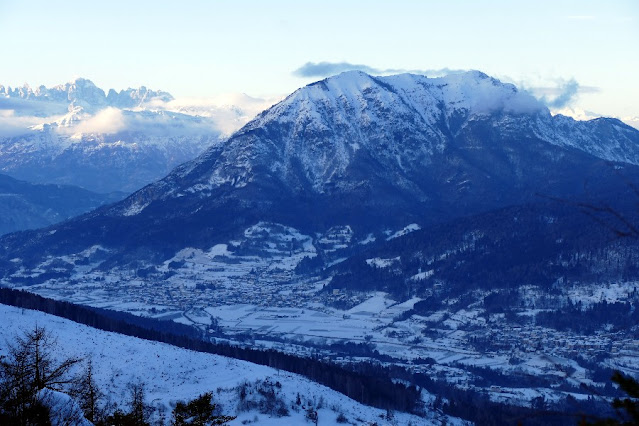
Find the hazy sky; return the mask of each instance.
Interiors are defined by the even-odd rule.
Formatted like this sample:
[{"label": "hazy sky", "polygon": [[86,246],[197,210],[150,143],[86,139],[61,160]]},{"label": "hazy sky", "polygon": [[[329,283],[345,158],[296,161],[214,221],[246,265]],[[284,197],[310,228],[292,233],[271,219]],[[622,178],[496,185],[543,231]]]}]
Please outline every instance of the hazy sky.
[{"label": "hazy sky", "polygon": [[[563,89],[569,106],[604,115],[628,118],[639,116],[639,0],[517,1],[345,1],[172,1],[58,1],[0,0],[0,84],[15,86],[24,84],[52,86],[80,76],[93,80],[99,87],[120,89],[142,85],[171,92],[175,96],[210,96],[226,92],[243,92],[253,96],[283,95],[321,77],[327,72],[338,71],[352,64],[368,67],[368,71],[401,70],[477,69],[496,77],[535,89],[538,95],[557,96]],[[310,62],[325,65],[299,68]]]}]

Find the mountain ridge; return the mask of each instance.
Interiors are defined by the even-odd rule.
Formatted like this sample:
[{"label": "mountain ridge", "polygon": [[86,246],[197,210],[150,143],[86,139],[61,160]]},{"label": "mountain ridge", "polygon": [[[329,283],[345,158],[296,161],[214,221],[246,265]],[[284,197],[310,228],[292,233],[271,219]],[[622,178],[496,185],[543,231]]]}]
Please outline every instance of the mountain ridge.
[{"label": "mountain ridge", "polygon": [[66,83],[57,85],[50,88],[40,84],[34,91],[28,84],[13,88],[0,85],[0,97],[13,98],[35,101],[58,102],[68,102],[75,106],[81,106],[87,109],[109,106],[124,108],[131,108],[139,106],[143,103],[156,99],[166,102],[175,99],[170,93],[159,90],[151,90],[144,87],[123,89],[119,91],[110,88],[107,95],[104,90],[99,88],[89,79],[78,77]]}]

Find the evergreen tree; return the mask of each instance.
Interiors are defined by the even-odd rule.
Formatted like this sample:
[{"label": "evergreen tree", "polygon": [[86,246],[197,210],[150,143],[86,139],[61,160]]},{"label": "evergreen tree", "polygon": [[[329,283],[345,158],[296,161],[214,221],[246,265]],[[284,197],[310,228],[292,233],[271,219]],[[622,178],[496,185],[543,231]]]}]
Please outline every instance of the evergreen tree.
[{"label": "evergreen tree", "polygon": [[93,363],[89,359],[84,370],[75,383],[72,394],[78,401],[86,419],[93,423],[98,422],[102,416],[102,411],[100,404],[104,396],[98,387],[93,374]]},{"label": "evergreen tree", "polygon": [[234,417],[219,415],[215,415],[216,405],[212,403],[212,393],[208,392],[187,403],[183,402],[178,402],[173,412],[173,420],[172,424],[175,426],[184,426],[186,425],[199,426],[222,425],[234,419]]},{"label": "evergreen tree", "polygon": [[639,382],[635,379],[629,376],[624,376],[620,371],[614,371],[611,381],[618,385],[621,390],[626,393],[627,397],[623,399],[615,398],[612,403],[613,408],[617,411],[617,418],[609,418],[600,420],[590,423],[584,420],[579,425],[605,426],[620,425],[626,426],[639,425]]},{"label": "evergreen tree", "polygon": [[54,357],[55,350],[57,345],[56,339],[44,328],[36,325],[34,329],[16,337],[16,343],[8,345],[8,355],[0,360],[0,415],[11,420],[9,424],[27,425],[28,424],[49,424],[49,412],[39,399],[39,394],[44,388],[62,392],[66,386],[72,383],[73,379],[70,374],[71,368],[81,360],[77,358],[68,358],[58,362]]},{"label": "evergreen tree", "polygon": [[121,410],[117,410],[111,415],[97,424],[101,426],[150,426],[149,420],[151,413],[151,408],[145,402],[145,389],[144,384],[140,382],[141,383],[129,383],[130,399],[129,403],[130,411],[126,413]]},{"label": "evergreen tree", "polygon": [[306,411],[306,416],[305,414],[306,419],[312,422],[316,425],[318,424],[318,412],[311,406],[309,406]]}]

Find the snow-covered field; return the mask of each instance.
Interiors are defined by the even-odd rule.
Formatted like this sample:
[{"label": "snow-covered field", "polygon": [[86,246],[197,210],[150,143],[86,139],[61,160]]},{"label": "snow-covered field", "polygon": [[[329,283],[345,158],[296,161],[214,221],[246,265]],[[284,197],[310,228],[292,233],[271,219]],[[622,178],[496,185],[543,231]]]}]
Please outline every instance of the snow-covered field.
[{"label": "snow-covered field", "polygon": [[[141,382],[145,384],[147,403],[164,410],[169,416],[175,401],[192,399],[203,393],[213,391],[215,403],[220,404],[225,414],[239,416],[231,424],[287,425],[306,424],[305,412],[295,404],[298,392],[304,405],[310,402],[316,406],[322,401],[322,408],[318,409],[319,425],[337,424],[337,416],[341,413],[353,424],[380,424],[415,425],[442,424],[444,419],[440,414],[430,413],[426,419],[403,413],[394,413],[393,420],[385,420],[386,411],[362,405],[341,394],[297,375],[225,357],[191,351],[156,342],[152,342],[98,330],[47,314],[0,305],[0,315],[2,322],[0,329],[0,355],[6,354],[7,344],[17,334],[33,328],[36,324],[43,325],[58,338],[57,357],[81,356],[93,361],[96,379],[101,389],[111,398],[112,402],[125,409],[128,396],[127,384]],[[245,382],[254,382],[258,380],[281,384],[281,396],[289,409],[290,416],[281,418],[263,414],[257,411],[238,412],[238,397],[237,386]],[[448,424],[463,424],[458,419],[446,418]],[[424,398],[429,401],[430,395],[424,394]]]},{"label": "snow-covered field", "polygon": [[[364,354],[353,355],[340,350],[340,344],[353,343],[374,359],[373,350],[394,358],[397,365],[429,375],[440,375],[442,380],[458,385],[475,386],[476,378],[469,369],[474,366],[484,366],[525,383],[525,374],[539,375],[564,380],[577,387],[593,384],[574,359],[580,355],[592,358],[603,356],[605,366],[634,374],[639,347],[634,341],[611,330],[588,336],[541,327],[529,321],[514,325],[508,322],[503,313],[487,313],[481,300],[491,292],[473,294],[478,303],[459,307],[455,298],[447,300],[436,310],[423,315],[411,311],[420,298],[414,298],[401,302],[382,292],[321,291],[331,278],[298,275],[297,266],[319,257],[332,264],[349,256],[348,250],[384,235],[354,236],[350,226],[334,227],[322,234],[306,234],[294,228],[277,223],[257,222],[233,240],[219,242],[208,248],[184,248],[163,263],[138,270],[113,268],[106,272],[99,267],[106,256],[104,247],[95,246],[76,254],[46,260],[35,268],[19,270],[13,277],[36,277],[48,269],[51,262],[71,268],[70,278],[55,278],[23,289],[51,298],[192,325],[202,329],[217,328],[236,344],[249,344],[304,356],[319,354],[339,362],[360,362]],[[588,306],[605,300],[611,303],[630,300],[637,282],[611,282],[567,286],[563,296],[549,301],[543,289],[530,285],[520,287],[525,305],[518,307],[516,316],[526,320],[540,312],[573,302]],[[505,391],[488,386],[482,388],[496,400],[506,399],[513,404],[529,405],[529,397],[543,396],[550,401],[565,397],[567,393],[549,386],[526,393]],[[396,268],[404,259],[389,256],[365,259],[370,268]],[[434,271],[417,269],[411,281],[428,280]],[[417,225],[411,224],[396,232],[389,231],[387,236],[417,229]],[[440,291],[442,283],[433,283],[432,293]],[[565,377],[565,369],[577,371],[570,377]],[[488,342],[478,348],[472,341]],[[470,246],[465,243],[455,250],[465,250]]]}]

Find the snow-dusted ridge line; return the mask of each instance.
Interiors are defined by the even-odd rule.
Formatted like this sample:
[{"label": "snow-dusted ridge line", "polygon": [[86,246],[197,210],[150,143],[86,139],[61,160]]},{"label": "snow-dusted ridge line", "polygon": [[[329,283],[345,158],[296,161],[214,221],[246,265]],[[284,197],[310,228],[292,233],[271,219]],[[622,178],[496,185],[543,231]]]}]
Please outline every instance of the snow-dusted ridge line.
[{"label": "snow-dusted ridge line", "polygon": [[121,108],[132,108],[155,99],[168,102],[174,99],[168,92],[149,90],[144,86],[117,91],[111,88],[107,94],[90,80],[83,78],[77,78],[72,81],[49,88],[41,85],[33,90],[27,83],[21,87],[12,88],[0,85],[0,97],[9,98],[16,98],[24,100],[43,102],[70,103],[91,108],[96,108],[110,106]]},{"label": "snow-dusted ridge line", "polygon": [[[427,166],[435,154],[443,152],[450,142],[451,134],[454,138],[471,122],[493,118],[504,133],[511,128],[522,128],[550,144],[578,149],[607,160],[639,164],[639,133],[628,126],[613,127],[613,136],[602,146],[602,119],[567,125],[565,116],[552,116],[546,106],[526,91],[518,90],[513,84],[505,84],[478,71],[435,78],[409,74],[380,77],[373,77],[359,71],[350,71],[309,85],[297,90],[281,102],[263,112],[232,136],[204,184],[211,188],[229,184],[241,188],[256,179],[255,165],[263,162],[273,174],[285,181],[292,179],[300,168],[317,192],[326,192],[328,187],[346,185],[341,179],[360,152],[383,151],[378,155],[389,157],[398,171],[398,179],[402,179],[401,172],[419,164]],[[256,142],[271,132],[276,132],[271,145],[261,145]],[[210,159],[205,154],[195,161],[195,166]],[[397,139],[402,134],[411,136],[408,140]],[[412,184],[407,181],[402,184],[408,187]]]}]

